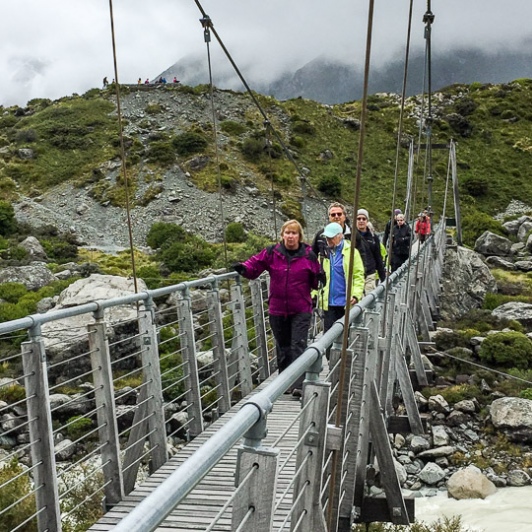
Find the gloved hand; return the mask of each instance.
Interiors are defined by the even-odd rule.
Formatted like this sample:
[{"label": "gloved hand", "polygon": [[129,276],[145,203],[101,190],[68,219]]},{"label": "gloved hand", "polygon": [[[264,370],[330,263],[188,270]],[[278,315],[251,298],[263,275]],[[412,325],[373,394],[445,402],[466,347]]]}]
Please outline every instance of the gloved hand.
[{"label": "gloved hand", "polygon": [[318,298],[319,297],[315,296],[313,297],[312,298],[312,308],[315,309],[318,307]]},{"label": "gloved hand", "polygon": [[246,267],[241,263],[234,263],[232,266],[233,269],[240,275],[244,275],[246,272]]}]

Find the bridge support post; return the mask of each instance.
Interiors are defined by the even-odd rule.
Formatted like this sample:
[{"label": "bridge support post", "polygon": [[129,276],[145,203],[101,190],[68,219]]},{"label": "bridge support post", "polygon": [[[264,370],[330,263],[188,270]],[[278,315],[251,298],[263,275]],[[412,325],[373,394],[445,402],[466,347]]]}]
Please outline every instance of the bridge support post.
[{"label": "bridge support post", "polygon": [[262,292],[262,281],[259,279],[249,281],[249,285],[251,292],[251,297],[253,312],[253,316],[255,332],[255,336],[259,361],[259,377],[260,381],[266,380],[270,375],[270,366],[269,362],[266,332],[266,327],[264,314],[264,304]]},{"label": "bridge support post", "polygon": [[245,308],[241,285],[239,279],[237,282],[231,286],[231,295],[234,329],[234,337],[232,349],[236,354],[238,362],[238,370],[240,382],[240,387],[242,396],[246,396],[251,392],[253,387],[252,382],[251,365],[248,340],[246,320]]},{"label": "bridge support post", "polygon": [[187,288],[184,293],[180,294],[180,298],[177,303],[177,310],[182,354],[185,370],[187,410],[189,417],[189,424],[188,428],[189,436],[194,437],[202,433],[204,429],[201,403],[201,399],[194,333],[193,318],[192,314],[190,293]]},{"label": "bridge support post", "polygon": [[296,471],[299,471],[294,484],[294,505],[291,518],[291,530],[306,530],[316,532],[327,532],[326,524],[321,501],[321,485],[322,471],[326,446],[327,426],[327,416],[329,403],[330,383],[319,381],[306,381],[304,387],[304,395],[302,413],[299,426],[299,440],[302,440],[299,446],[296,461]]},{"label": "bridge support post", "polygon": [[163,397],[157,336],[154,315],[153,301],[151,297],[144,301],[145,308],[139,313],[139,331],[142,344],[142,363],[144,370],[144,381],[142,385],[146,386],[148,398],[148,427],[150,446],[151,451],[150,472],[157,471],[167,461],[168,457],[166,446],[166,431],[163,402]]},{"label": "bridge support post", "polygon": [[279,453],[278,449],[262,447],[262,441],[267,435],[266,413],[262,412],[262,418],[244,435],[244,444],[238,450],[235,484],[237,488],[233,504],[231,531],[244,530],[252,530],[268,532],[272,531],[278,468]]},{"label": "bridge support post", "polygon": [[88,325],[88,331],[89,349],[93,374],[95,403],[97,415],[98,431],[101,447],[101,457],[103,473],[105,481],[105,506],[109,509],[123,499],[124,493],[124,484],[120,459],[120,449],[115,405],[113,380],[109,347],[106,331],[106,324],[103,318],[103,310],[94,313],[96,322]]},{"label": "bridge support post", "polygon": [[362,439],[368,436],[361,433],[363,415],[368,415],[365,411],[363,401],[367,400],[365,389],[367,385],[366,378],[366,366],[369,332],[367,328],[358,327],[350,329],[351,342],[353,346],[353,353],[348,400],[346,415],[344,443],[344,456],[342,472],[343,486],[338,519],[338,532],[350,532],[354,516],[354,497],[357,475],[360,470],[358,450]]},{"label": "bridge support post", "polygon": [[[330,448],[337,453],[338,458],[332,461],[333,467],[336,463],[336,469],[331,468],[331,479],[334,479],[329,488],[329,495],[327,503],[327,521],[329,530],[333,531],[337,530],[339,523],[342,498],[346,496],[346,487],[344,473],[346,473],[346,464],[345,459],[347,451],[347,438],[352,436],[348,432],[353,427],[347,427],[348,412],[351,405],[352,387],[352,377],[354,353],[352,349],[345,350],[346,361],[345,366],[347,373],[344,380],[344,389],[340,389],[336,386],[337,389],[331,398],[331,403],[334,408],[338,408],[339,400],[339,394],[342,394],[342,408],[341,415],[342,425],[338,427],[331,426],[330,429],[336,430],[340,432],[340,436],[337,440],[339,444]],[[331,353],[331,361],[334,365],[340,359],[341,353],[339,349],[332,348]],[[338,377],[339,371],[335,371],[335,376],[331,379],[334,384],[338,383]],[[351,488],[351,497],[354,494]]]},{"label": "bridge support post", "polygon": [[226,412],[231,408],[231,403],[228,368],[227,359],[225,352],[225,345],[223,325],[223,318],[220,299],[220,294],[216,285],[208,292],[207,299],[210,331],[213,339],[214,367],[215,380],[219,399],[218,404],[220,415]]},{"label": "bridge support post", "polygon": [[32,463],[34,468],[33,473],[38,526],[38,531],[60,532],[61,526],[58,486],[54,449],[45,348],[41,336],[40,325],[29,329],[30,340],[21,344],[24,375],[24,384],[26,391],[26,403],[31,446]]}]

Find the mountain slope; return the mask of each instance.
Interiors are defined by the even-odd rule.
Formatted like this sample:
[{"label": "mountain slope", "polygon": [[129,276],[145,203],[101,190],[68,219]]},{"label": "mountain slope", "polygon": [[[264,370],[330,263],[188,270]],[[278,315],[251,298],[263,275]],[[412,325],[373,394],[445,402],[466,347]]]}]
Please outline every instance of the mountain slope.
[{"label": "mountain slope", "polygon": [[[224,222],[239,221],[248,229],[273,236],[283,217],[297,217],[306,221],[310,234],[324,222],[326,204],[334,198],[352,204],[359,137],[360,102],[331,106],[300,98],[281,102],[269,97],[256,95],[298,168],[283,155],[281,145],[273,135],[268,140],[261,115],[247,94],[215,89],[216,141],[215,147],[209,87],[158,86],[123,87],[122,96],[129,199],[139,244],[155,220],[173,221],[212,240],[220,240],[223,230],[220,196],[226,210]],[[126,243],[125,194],[113,92],[93,90],[84,95],[54,100],[34,100],[25,108],[6,108],[0,118],[0,190],[17,204],[17,217],[31,222],[33,218],[78,232],[82,240],[104,246]],[[440,145],[456,139],[462,204],[465,214],[483,212],[490,216],[505,209],[511,200],[532,198],[531,161],[532,81],[523,79],[506,85],[473,84],[452,86],[433,95],[432,140]],[[382,227],[389,215],[393,193],[399,96],[382,94],[369,97],[360,205],[368,209],[378,229]],[[422,98],[410,97],[404,115],[402,147],[398,159],[397,205],[404,205],[409,139],[418,140]],[[449,156],[445,150],[433,150],[433,207],[438,216],[443,204]],[[426,206],[427,194],[424,179],[425,154],[422,150],[416,158],[415,171],[416,189],[415,208]],[[272,180],[277,216],[273,218]]]}]

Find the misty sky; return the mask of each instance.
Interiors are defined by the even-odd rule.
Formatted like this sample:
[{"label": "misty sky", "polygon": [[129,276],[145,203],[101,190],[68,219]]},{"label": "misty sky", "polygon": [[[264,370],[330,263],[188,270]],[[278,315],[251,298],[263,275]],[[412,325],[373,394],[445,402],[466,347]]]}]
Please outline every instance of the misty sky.
[{"label": "misty sky", "polygon": [[[38,97],[57,98],[101,86],[103,76],[114,77],[108,0],[0,0],[2,5],[0,23],[0,105],[24,105],[30,99]],[[365,51],[368,0],[232,0],[203,0],[201,4],[247,80],[265,80],[291,68],[298,68],[317,57],[330,57],[345,61],[362,63]],[[153,78],[177,61],[191,54],[206,54],[198,6],[191,0],[113,0],[117,50],[118,74],[120,83],[135,83],[138,78]],[[432,10],[436,17],[432,33],[433,53],[449,51],[454,47],[472,46],[484,49],[503,48],[518,49],[531,35],[532,1],[526,0],[431,0]],[[372,64],[379,64],[391,58],[404,55],[409,0],[375,0]],[[412,47],[424,47],[422,16],[428,6],[426,0],[414,0]],[[218,69],[226,71],[227,65],[216,42],[212,42],[214,83]]]}]

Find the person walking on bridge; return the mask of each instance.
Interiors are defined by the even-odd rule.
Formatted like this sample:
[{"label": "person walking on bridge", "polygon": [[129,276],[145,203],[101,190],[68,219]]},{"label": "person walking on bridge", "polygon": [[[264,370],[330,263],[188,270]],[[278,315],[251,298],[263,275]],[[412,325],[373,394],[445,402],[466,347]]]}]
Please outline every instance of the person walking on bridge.
[{"label": "person walking on bridge", "polygon": [[[283,371],[303,353],[306,347],[312,312],[311,291],[318,288],[320,282],[324,283],[326,280],[317,258],[310,245],[303,242],[304,236],[301,224],[296,220],[289,220],[281,227],[281,242],[268,247],[241,263],[237,263],[232,267],[241,275],[249,279],[256,279],[263,271],[268,271],[270,275],[269,314],[270,325],[276,341],[277,358],[279,372]],[[302,375],[288,391],[300,398],[304,378]]]},{"label": "person walking on bridge", "polygon": [[425,210],[418,214],[418,218],[414,225],[414,231],[418,238],[420,243],[424,243],[427,237],[430,233],[431,226],[430,219],[426,210]]},{"label": "person walking on bridge", "polygon": [[[323,235],[328,243],[324,255],[320,255],[319,259],[322,264],[326,279],[326,284],[317,291],[317,307],[324,310],[324,332],[330,329],[334,322],[344,316],[347,299],[348,276],[351,253],[351,242],[345,239],[341,225],[333,221],[324,228]],[[355,248],[353,258],[352,278],[350,304],[355,305],[362,298],[364,287],[364,265],[359,251]]]},{"label": "person walking on bridge", "polygon": [[408,258],[410,254],[411,234],[410,226],[406,222],[403,214],[399,214],[397,217],[397,225],[393,227],[391,238],[392,238],[391,261],[390,260],[392,272],[397,270]]},{"label": "person walking on bridge", "polygon": [[380,240],[377,234],[368,228],[369,218],[369,212],[365,209],[359,209],[356,217],[357,228],[361,235],[366,245],[365,252],[362,256],[365,268],[365,284],[364,291],[365,296],[375,289],[378,275],[380,282],[384,282],[386,275],[383,259],[381,253]]}]

